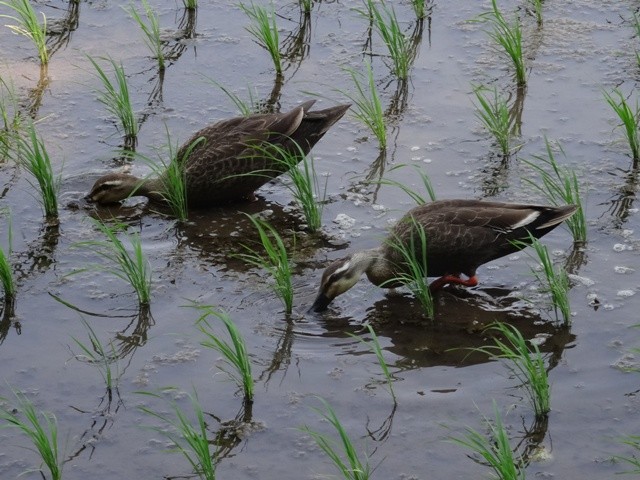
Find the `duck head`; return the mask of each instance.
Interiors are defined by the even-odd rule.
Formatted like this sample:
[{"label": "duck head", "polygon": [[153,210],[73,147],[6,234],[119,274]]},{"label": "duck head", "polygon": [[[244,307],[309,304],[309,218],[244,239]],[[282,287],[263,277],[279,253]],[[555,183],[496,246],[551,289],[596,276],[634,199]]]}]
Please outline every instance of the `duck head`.
[{"label": "duck head", "polygon": [[112,173],[100,177],[94,184],[90,192],[85,197],[86,201],[102,204],[116,203],[126,199],[134,193],[143,194],[139,191],[141,184],[141,180],[134,176],[120,173]]},{"label": "duck head", "polygon": [[323,273],[319,292],[311,308],[315,312],[320,312],[325,310],[334,298],[345,292],[354,286],[363,274],[367,272],[377,260],[377,248],[356,253],[352,255],[335,261],[328,266]]}]

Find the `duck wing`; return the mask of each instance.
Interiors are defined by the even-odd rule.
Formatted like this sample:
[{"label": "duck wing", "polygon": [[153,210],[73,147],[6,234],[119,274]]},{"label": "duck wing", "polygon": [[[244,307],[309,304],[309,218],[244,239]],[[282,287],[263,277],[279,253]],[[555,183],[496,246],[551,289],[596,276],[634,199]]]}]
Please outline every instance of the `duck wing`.
[{"label": "duck wing", "polygon": [[398,223],[391,233],[391,238],[401,238],[405,244],[414,235],[414,245],[417,240],[415,226],[420,225],[425,230],[427,241],[427,268],[430,276],[438,276],[463,273],[468,276],[473,276],[478,266],[521,249],[522,246],[514,245],[513,241],[528,242],[530,234],[539,239],[573,214],[578,208],[574,205],[557,207],[533,205],[512,204],[497,202],[486,202],[475,200],[451,200],[435,202],[417,207],[408,212]]},{"label": "duck wing", "polygon": [[302,121],[305,109],[314,102],[310,101],[286,113],[263,114],[234,118],[218,122],[202,129],[185,142],[178,152],[178,158],[186,163],[186,172],[189,203],[193,206],[223,203],[248,197],[260,186],[285,170],[266,155],[264,148],[281,138],[287,138],[294,133]]}]

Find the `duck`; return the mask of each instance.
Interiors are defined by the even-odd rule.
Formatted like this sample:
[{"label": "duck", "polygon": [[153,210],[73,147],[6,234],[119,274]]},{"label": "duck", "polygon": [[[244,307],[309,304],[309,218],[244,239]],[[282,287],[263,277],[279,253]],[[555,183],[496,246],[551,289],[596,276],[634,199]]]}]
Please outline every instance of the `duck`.
[{"label": "duck", "polygon": [[[285,113],[256,114],[223,120],[205,127],[194,134],[178,149],[177,158],[184,163],[184,172],[186,179],[187,200],[189,207],[206,207],[254,199],[254,193],[259,187],[293,167],[294,163],[287,164],[274,158],[283,150],[298,157],[296,163],[302,160],[333,125],[349,110],[350,104],[343,104],[320,110],[310,111],[316,100],[310,100]],[[90,202],[100,204],[110,204],[119,202],[131,196],[144,196],[155,202],[164,202],[165,175],[149,178],[140,178],[126,173],[110,173],[97,179],[85,199]]]},{"label": "duck", "polygon": [[435,201],[415,207],[409,211],[397,222],[381,245],[375,248],[356,252],[330,264],[323,272],[318,294],[310,310],[317,312],[325,311],[332,301],[355,285],[363,274],[376,286],[392,289],[402,285],[402,276],[407,274],[406,261],[398,249],[398,245],[414,249],[418,261],[423,262],[422,247],[418,228],[422,228],[425,234],[427,255],[426,262],[428,276],[439,277],[428,286],[433,293],[449,284],[457,284],[468,287],[476,286],[478,282],[476,271],[483,264],[513,253],[529,245],[532,238],[541,238],[574,214],[578,209],[577,205],[554,206],[531,205],[466,199],[452,199]]}]

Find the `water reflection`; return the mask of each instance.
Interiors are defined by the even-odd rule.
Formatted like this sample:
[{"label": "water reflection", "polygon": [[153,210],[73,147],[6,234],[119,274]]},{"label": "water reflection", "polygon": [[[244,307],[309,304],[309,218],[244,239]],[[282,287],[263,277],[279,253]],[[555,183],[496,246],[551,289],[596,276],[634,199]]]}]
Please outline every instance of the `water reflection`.
[{"label": "water reflection", "polygon": [[[494,343],[484,331],[487,326],[498,321],[516,326],[526,340],[537,338],[545,339],[540,348],[547,356],[549,368],[555,367],[562,357],[564,350],[571,347],[575,337],[568,328],[544,320],[537,314],[527,309],[523,302],[513,296],[511,290],[491,288],[468,291],[456,288],[443,290],[436,297],[436,314],[433,320],[425,319],[420,305],[407,295],[389,294],[366,311],[366,315],[362,322],[369,322],[375,329],[378,337],[388,339],[391,344],[383,348],[400,357],[391,365],[399,371],[438,366],[462,367],[487,362],[492,360],[487,354],[473,351],[474,348],[485,347]],[[360,324],[354,324],[352,317],[322,318],[325,337],[347,338],[347,333],[359,334],[362,328]],[[358,353],[354,344],[350,353]]]},{"label": "water reflection", "polygon": [[131,317],[131,321],[121,330],[114,335],[117,342],[117,346],[118,358],[123,359],[128,357],[130,362],[133,354],[137,348],[146,345],[148,338],[148,331],[151,326],[155,325],[155,321],[148,305],[141,305],[137,313]]},{"label": "water reflection", "polygon": [[[195,53],[196,45],[192,40],[196,38],[197,9],[190,9],[184,8],[177,25],[177,30],[161,40],[162,48],[162,53],[166,62],[164,67],[158,67],[155,74],[149,79],[149,83],[153,86],[147,100],[147,108],[140,116],[138,123],[141,127],[150,115],[155,114],[155,109],[163,103],[163,90],[165,74],[166,69],[178,61],[187,49],[192,45]],[[137,139],[129,139],[125,137],[123,148],[126,151],[135,151]]]},{"label": "water reflection", "polygon": [[[105,381],[105,390],[95,409],[86,409],[71,405],[73,410],[90,418],[91,422],[80,437],[78,449],[69,455],[65,462],[70,461],[80,456],[83,452],[88,451],[91,459],[96,447],[96,443],[100,441],[107,429],[113,427],[115,416],[123,405],[118,386],[119,379],[123,376],[130,365],[134,353],[138,347],[146,344],[148,328],[155,323],[148,307],[142,307],[132,317],[131,322],[106,343],[100,343],[92,329],[87,343],[76,340],[77,346],[82,349],[89,349],[85,355],[78,355],[69,347],[73,357],[80,362],[90,364],[100,369]],[[53,298],[83,315],[95,316],[105,318],[129,318],[129,315],[103,315],[83,310],[51,294]],[[84,322],[90,330],[89,324]]]},{"label": "water reflection", "polygon": [[0,307],[0,346],[5,341],[12,327],[15,329],[17,335],[21,335],[21,324],[15,317],[15,296],[5,295],[4,299]]},{"label": "water reflection", "polygon": [[47,21],[46,43],[49,59],[55,53],[62,48],[66,48],[71,40],[72,33],[77,29],[79,24],[80,4],[80,0],[68,0],[66,13],[63,17],[50,20]]},{"label": "water reflection", "polygon": [[301,4],[299,7],[299,18],[296,29],[290,32],[285,39],[281,42],[280,49],[280,53],[283,58],[287,60],[288,64],[284,69],[287,70],[293,67],[292,76],[294,76],[300,67],[304,59],[309,55],[311,43],[311,10],[307,11]]},{"label": "water reflection", "polygon": [[[103,438],[105,431],[113,427],[115,416],[123,405],[117,386],[114,388],[107,387],[105,393],[100,399],[98,406],[93,410],[87,410],[71,405],[70,408],[79,413],[87,416],[91,419],[91,423],[80,436],[77,443],[81,445],[65,459],[65,463],[77,458],[84,452],[88,452],[90,460],[95,451],[97,443]],[[113,392],[118,401],[113,402],[114,397]],[[112,410],[112,408],[115,402],[115,406]]]},{"label": "water reflection", "polygon": [[515,97],[512,91],[509,91],[509,94],[507,98],[507,104],[510,103],[509,110],[509,118],[512,126],[511,133],[515,136],[521,136],[522,118],[524,109],[524,105],[527,89],[526,85],[517,85],[516,88]]},{"label": "water reflection", "polygon": [[[511,449],[513,458],[517,466],[518,471],[522,472],[528,466],[537,459],[541,457],[544,450],[543,444],[547,434],[549,420],[547,415],[541,415],[535,417],[531,425],[527,427],[525,418],[521,416],[522,424],[522,431],[514,433],[510,431],[509,437],[513,440],[519,439],[514,447]],[[476,453],[467,456],[476,463],[483,466],[492,467],[490,463],[486,461],[484,457]],[[492,447],[495,448],[493,444],[496,442],[496,438],[491,438]]]},{"label": "water reflection", "polygon": [[[385,417],[377,428],[371,428],[371,420],[368,414],[367,416],[367,420],[366,424],[367,436],[376,442],[383,443],[390,437],[392,429],[394,417],[397,409],[398,404],[394,400],[393,406],[389,414]],[[376,447],[371,453],[372,457],[378,447]]]},{"label": "water reflection", "polygon": [[[131,361],[133,354],[137,348],[146,344],[148,337],[148,330],[156,323],[148,305],[140,305],[134,314],[107,314],[88,311],[66,301],[60,297],[49,292],[50,296],[60,303],[84,316],[114,319],[130,319],[128,323],[123,328],[118,330],[108,342],[109,347],[108,356],[105,360],[110,364],[127,360],[126,364],[123,368],[121,363],[117,363],[120,374],[124,373]],[[96,354],[100,354],[99,349],[96,347]]]},{"label": "water reflection", "polygon": [[[97,337],[89,324],[85,322],[86,327],[89,331],[88,342],[73,339],[84,354],[75,354],[70,346],[69,348],[74,358],[80,362],[92,365],[99,369],[105,381],[105,390],[95,409],[86,409],[71,405],[70,407],[77,412],[90,418],[91,422],[80,437],[79,442],[80,446],[64,461],[68,462],[78,457],[84,452],[89,451],[89,460],[95,451],[96,445],[102,438],[105,431],[113,426],[116,415],[123,405],[118,386],[119,380],[130,366],[135,350],[146,343],[148,328],[154,323],[149,309],[145,307],[140,309],[129,324],[106,343],[102,343]],[[123,318],[117,315],[102,315],[82,310],[52,295],[57,300],[84,315],[98,316],[105,318]],[[134,325],[133,332],[127,332]]]},{"label": "water reflection", "polygon": [[257,379],[264,382],[266,388],[274,375],[278,370],[283,372],[281,382],[285,378],[289,367],[291,363],[293,342],[294,340],[294,320],[289,316],[286,317],[284,329],[283,327],[279,333],[279,336],[269,362]]},{"label": "water reflection", "polygon": [[[14,272],[14,281],[19,284],[23,284],[24,280],[37,273],[41,273],[47,271],[51,266],[55,264],[55,258],[54,254],[57,246],[60,234],[58,224],[53,224],[45,223],[41,231],[39,238],[34,242],[30,243],[26,251],[19,254],[12,254],[11,261]],[[16,307],[16,297],[6,295],[0,307],[0,345],[5,341],[12,326],[18,335],[22,334],[21,327],[21,323],[16,317],[15,311]]]},{"label": "water reflection", "polygon": [[41,65],[39,71],[39,78],[36,86],[28,91],[27,100],[26,105],[23,106],[28,113],[29,117],[35,120],[41,105],[45,91],[46,91],[50,83],[50,78],[48,75],[48,69],[47,65]]},{"label": "water reflection", "polygon": [[310,234],[304,230],[305,221],[300,211],[291,205],[285,206],[264,199],[258,196],[255,201],[190,211],[189,220],[182,222],[174,220],[168,207],[158,204],[151,204],[145,200],[129,205],[107,205],[85,204],[88,215],[105,223],[116,222],[142,228],[142,219],[150,216],[173,223],[167,229],[175,239],[176,249],[187,249],[196,253],[209,263],[220,264],[229,269],[245,272],[253,268],[233,255],[246,252],[242,245],[257,246],[259,251],[262,249],[259,234],[247,215],[256,216],[269,222],[279,232],[296,264],[302,262],[300,267],[305,267],[319,248],[330,246],[335,247],[330,238],[321,232]]},{"label": "water reflection", "polygon": [[396,87],[394,92],[391,97],[387,107],[384,113],[385,118],[393,127],[397,129],[400,122],[408,105],[410,97],[409,87],[410,81],[398,79],[395,83]]},{"label": "water reflection", "polygon": [[609,206],[607,211],[613,218],[615,228],[622,228],[627,221],[631,212],[633,211],[633,206],[636,199],[636,193],[638,189],[639,182],[638,177],[639,171],[635,160],[633,166],[628,170],[616,169],[620,172],[624,174],[624,181],[612,198],[609,202]]},{"label": "water reflection", "polygon": [[[522,417],[522,431],[519,433],[521,438],[514,448],[514,452],[519,452],[519,456],[523,463],[523,467],[527,466],[537,458],[540,457],[540,452],[544,449],[543,444],[548,431],[549,421],[548,415],[543,415],[535,416],[531,425],[527,426],[524,417]],[[516,434],[513,438],[519,438]]]},{"label": "water reflection", "polygon": [[187,247],[209,261],[223,265],[228,269],[244,272],[253,268],[233,255],[245,252],[243,244],[262,252],[262,248],[258,232],[246,214],[259,217],[267,221],[278,231],[294,260],[311,258],[319,248],[326,246],[328,241],[321,233],[310,235],[300,229],[304,221],[296,209],[259,199],[253,202],[244,203],[232,206],[215,208],[208,211],[193,211],[190,215],[190,221],[176,224],[175,235],[179,248]]},{"label": "water reflection", "polygon": [[272,89],[267,97],[259,101],[257,105],[257,113],[274,113],[280,111],[280,101],[282,90],[284,83],[284,79],[282,75],[275,74],[274,83]]},{"label": "water reflection", "polygon": [[574,242],[572,246],[571,250],[567,256],[564,265],[564,269],[567,273],[577,275],[581,267],[587,263],[588,259],[587,251],[585,245],[578,243]]},{"label": "water reflection", "polygon": [[509,156],[495,153],[488,153],[486,165],[482,167],[480,173],[482,176],[481,190],[482,188],[482,196],[486,198],[496,196],[509,187]]},{"label": "water reflection", "polygon": [[51,266],[55,264],[55,252],[57,248],[60,237],[60,232],[57,220],[53,222],[45,222],[37,239],[29,243],[25,252],[16,256],[18,259],[15,266],[17,277],[22,280],[36,273],[42,273],[48,270]]},{"label": "water reflection", "polygon": [[230,458],[235,455],[233,452],[252,432],[263,429],[263,425],[258,422],[253,421],[253,402],[245,400],[239,411],[233,419],[224,421],[212,413],[207,413],[207,416],[211,417],[220,425],[216,432],[214,438],[211,442],[216,446],[215,459],[217,463],[226,458]]}]

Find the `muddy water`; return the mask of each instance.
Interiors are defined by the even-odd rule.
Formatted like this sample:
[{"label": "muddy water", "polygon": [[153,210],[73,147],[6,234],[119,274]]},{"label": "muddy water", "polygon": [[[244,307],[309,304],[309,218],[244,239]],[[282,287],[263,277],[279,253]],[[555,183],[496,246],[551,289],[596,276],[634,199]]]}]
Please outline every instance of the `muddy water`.
[{"label": "muddy water", "polygon": [[[143,425],[161,426],[138,412],[140,404],[167,413],[168,403],[135,394],[173,385],[182,392],[197,391],[208,420],[209,437],[220,445],[219,478],[298,479],[334,473],[332,465],[299,426],[332,433],[314,410],[319,395],[329,401],[359,448],[370,455],[378,479],[481,478],[489,472],[447,439],[464,434],[466,426],[484,431],[483,416],[491,417],[493,400],[503,414],[514,447],[530,453],[527,477],[604,479],[626,469],[611,457],[632,454],[620,437],[638,433],[638,373],[625,373],[622,366],[638,366],[631,349],[640,345],[638,322],[638,214],[635,201],[637,176],[602,90],[617,86],[633,100],[639,72],[634,53],[640,43],[633,35],[629,2],[545,1],[543,27],[538,28],[519,2],[501,1],[501,8],[521,15],[529,63],[528,88],[517,98],[508,64],[493,50],[482,25],[466,22],[489,8],[489,2],[438,1],[420,30],[406,1],[396,4],[397,14],[419,47],[407,90],[398,89],[383,58],[381,39],[373,36],[373,67],[385,107],[394,107],[387,158],[380,160],[376,140],[352,118],[345,118],[313,149],[317,168],[328,180],[323,235],[305,235],[287,188],[279,180],[262,188],[253,204],[196,213],[182,226],[136,199],[117,209],[88,209],[80,200],[97,176],[115,169],[147,174],[143,163],[123,164],[115,153],[122,140],[111,118],[95,98],[99,84],[85,55],[111,56],[125,65],[136,110],[143,121],[137,151],[152,156],[166,142],[165,125],[175,143],[211,121],[237,114],[230,100],[206,78],[228,86],[243,98],[277,99],[285,110],[317,93],[323,106],[345,101],[339,91],[353,88],[343,67],[361,68],[367,43],[367,23],[354,10],[360,2],[314,2],[310,18],[301,17],[295,2],[276,2],[281,37],[288,46],[307,45],[287,62],[284,84],[278,93],[268,55],[248,36],[246,17],[234,3],[203,0],[194,17],[185,16],[176,2],[153,2],[173,56],[162,82],[137,28],[122,8],[127,2],[80,2],[76,9],[61,1],[39,4],[51,24],[67,19],[70,28],[53,38],[54,53],[46,76],[41,75],[29,41],[0,28],[0,76],[13,84],[24,109],[32,113],[62,180],[60,229],[46,228],[27,175],[9,163],[0,164],[0,207],[10,210],[13,226],[13,260],[18,284],[15,317],[1,322],[2,394],[9,395],[9,385],[26,393],[39,408],[56,414],[65,460],[65,478],[175,478],[192,473],[182,456],[166,453],[167,439]],[[544,137],[561,142],[566,154],[557,160],[577,170],[585,193],[590,237],[580,262],[572,262],[572,327],[559,326],[529,270],[534,263],[524,252],[480,268],[481,287],[466,292],[448,291],[437,297],[435,321],[427,321],[407,291],[389,295],[363,281],[339,299],[325,315],[307,315],[324,265],[348,251],[376,246],[388,226],[413,204],[397,187],[374,185],[381,176],[421,189],[413,168],[391,169],[398,164],[417,165],[430,176],[439,198],[495,198],[508,201],[541,202],[540,196],[523,181],[532,176],[521,161],[544,152]],[[540,337],[550,370],[552,411],[547,422],[538,422],[503,365],[463,349],[490,344],[480,328],[497,319],[518,326],[527,338]],[[126,284],[101,271],[70,274],[99,260],[93,253],[73,247],[77,242],[100,238],[89,217],[126,221],[130,233],[139,233],[154,273],[151,311],[138,312],[136,298]],[[218,354],[203,348],[190,301],[221,307],[237,322],[251,352],[257,386],[254,407],[245,409],[234,385],[218,372]],[[265,214],[294,247],[296,310],[289,317],[269,289],[266,275],[233,259],[241,241],[253,237],[243,212]],[[521,106],[522,150],[504,162],[473,115],[472,85],[496,85]],[[83,320],[118,351],[119,388],[110,399],[98,369],[80,359],[72,337],[88,342]],[[13,478],[40,462],[17,431],[1,430],[0,477]],[[346,333],[362,333],[365,321],[374,325],[394,377],[397,407],[387,391],[374,354]],[[567,230],[558,229],[544,239],[558,263],[568,262],[572,241]],[[355,223],[348,229],[333,220],[347,214]],[[7,221],[4,215],[0,239],[7,250]],[[54,300],[52,294],[80,308],[80,313]],[[189,401],[180,393],[177,404],[187,409]]]}]

